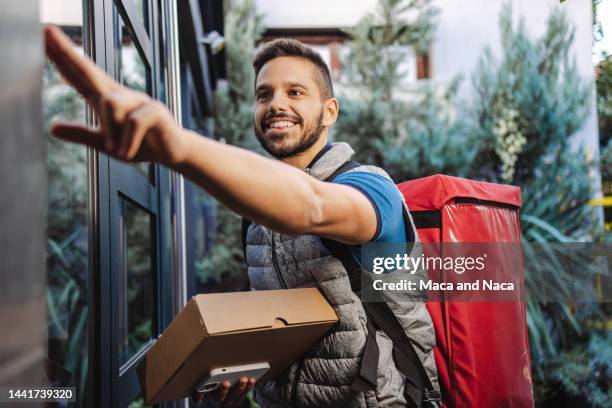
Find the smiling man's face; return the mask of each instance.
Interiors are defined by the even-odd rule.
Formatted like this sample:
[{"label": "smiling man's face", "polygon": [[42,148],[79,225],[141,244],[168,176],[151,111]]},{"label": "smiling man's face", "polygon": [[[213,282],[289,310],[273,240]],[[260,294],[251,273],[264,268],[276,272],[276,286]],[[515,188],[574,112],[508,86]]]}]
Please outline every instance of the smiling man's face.
[{"label": "smiling man's face", "polygon": [[325,102],[322,98],[320,89],[316,79],[318,74],[316,66],[308,60],[297,57],[279,57],[271,60],[264,65],[256,78],[254,128],[258,139],[266,151],[275,157],[280,159],[296,155],[307,150],[317,142],[330,123],[326,114]]}]

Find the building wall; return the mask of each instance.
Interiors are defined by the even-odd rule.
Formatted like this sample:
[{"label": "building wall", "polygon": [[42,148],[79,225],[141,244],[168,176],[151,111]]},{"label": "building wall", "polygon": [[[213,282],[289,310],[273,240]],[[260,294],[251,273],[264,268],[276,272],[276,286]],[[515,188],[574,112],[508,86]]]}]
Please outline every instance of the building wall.
[{"label": "building wall", "polygon": [[0,386],[32,386],[40,384],[44,354],[44,338],[46,322],[45,293],[45,206],[46,202],[45,143],[41,129],[41,86],[43,55],[37,0],[25,0],[18,2],[5,2],[0,13],[0,54],[5,62],[0,65],[0,249],[0,274],[1,278],[0,297]]},{"label": "building wall", "polygon": [[356,24],[361,17],[372,9],[376,4],[377,0],[311,0],[307,1],[295,0],[255,0],[258,9],[263,15],[263,23],[266,28],[328,28],[347,27]]}]

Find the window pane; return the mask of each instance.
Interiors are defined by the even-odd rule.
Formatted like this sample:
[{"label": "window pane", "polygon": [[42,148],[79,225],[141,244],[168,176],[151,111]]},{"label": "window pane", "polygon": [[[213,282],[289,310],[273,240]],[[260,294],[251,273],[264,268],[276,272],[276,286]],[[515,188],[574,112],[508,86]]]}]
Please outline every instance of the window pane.
[{"label": "window pane", "polygon": [[[120,29],[116,31],[117,38],[115,43],[117,49],[115,54],[117,59],[115,62],[119,76],[120,82],[130,88],[149,94],[151,94],[150,68],[138,50],[134,42],[132,35],[125,25],[115,6],[114,10],[115,20]],[[153,166],[148,163],[134,163],[130,164],[137,169],[140,173],[150,181],[153,181]]]},{"label": "window pane", "polygon": [[146,31],[149,32],[149,26],[148,21],[149,23],[148,14],[148,5],[149,1],[147,0],[135,0],[137,13],[139,22],[140,24],[144,25]]},{"label": "window pane", "polygon": [[[47,142],[48,202],[47,227],[47,374],[49,382],[57,386],[76,386],[76,402],[70,406],[87,406],[92,402],[86,392],[88,365],[88,233],[88,166],[87,149],[80,145],[65,143],[48,135]],[[60,120],[85,124],[85,103],[74,90],[65,84],[51,64],[46,62],[43,73],[43,106],[44,128],[47,132],[51,123]],[[77,50],[83,54],[83,13],[81,0],[66,0],[59,4],[50,0],[43,0],[41,4],[41,19],[43,23],[53,23],[59,25],[77,45]]]},{"label": "window pane", "polygon": [[145,344],[153,338],[153,330],[155,318],[155,265],[153,259],[153,248],[154,236],[152,232],[153,223],[151,214],[126,200],[122,200],[122,233],[124,256],[119,286],[120,290],[119,296],[120,312],[119,332],[121,337],[119,348],[121,364],[125,363]]}]

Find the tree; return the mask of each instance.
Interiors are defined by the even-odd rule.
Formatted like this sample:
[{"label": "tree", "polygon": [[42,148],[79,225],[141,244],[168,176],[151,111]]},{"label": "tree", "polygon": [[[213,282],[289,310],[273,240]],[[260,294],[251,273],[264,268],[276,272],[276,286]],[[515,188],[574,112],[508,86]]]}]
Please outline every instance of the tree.
[{"label": "tree", "polygon": [[600,146],[603,147],[607,145],[612,139],[612,56],[607,56],[604,60],[599,63],[596,68],[597,76],[596,80],[597,94],[597,102],[600,138]]},{"label": "tree", "polygon": [[[502,10],[500,16],[502,55],[496,59],[490,50],[486,50],[473,77],[473,84],[477,94],[474,107],[475,133],[482,142],[482,149],[476,157],[475,166],[488,169],[489,180],[514,184],[522,187],[521,227],[525,250],[530,251],[531,241],[542,245],[553,242],[563,243],[597,239],[601,234],[601,226],[594,210],[588,203],[593,194],[590,172],[595,164],[584,150],[571,146],[571,136],[581,128],[589,113],[592,86],[580,77],[569,52],[575,33],[562,11],[554,10],[548,18],[546,33],[538,40],[529,38],[522,21],[514,23],[509,2]],[[550,258],[538,260],[539,266],[545,275],[535,273],[534,269],[526,269],[526,282],[528,290],[528,322],[535,394],[539,403],[554,398],[552,394],[571,396],[585,400],[597,407],[606,391],[593,381],[584,386],[577,386],[576,374],[588,370],[592,360],[574,357],[572,368],[561,374],[557,369],[568,358],[586,350],[587,345],[596,333],[584,323],[602,312],[598,304],[592,303],[575,305],[539,302],[542,291],[553,287],[564,292],[575,284],[575,277],[555,261],[562,257],[563,246],[550,247]],[[584,267],[584,281],[596,271]]]},{"label": "tree", "polygon": [[[254,72],[251,64],[255,51],[255,45],[262,33],[261,17],[257,13],[253,0],[226,0],[223,7],[226,11],[225,22],[225,48],[228,79],[226,86],[221,86],[215,95],[215,137],[224,142],[260,152],[262,152],[253,130]],[[249,284],[243,254],[241,238],[241,218],[222,205],[216,205],[216,229],[213,244],[209,253],[196,263],[196,274],[202,291],[232,291],[249,289]]]},{"label": "tree", "polygon": [[473,77],[473,84],[477,94],[475,110],[476,126],[474,130],[480,133],[479,137],[487,143],[488,155],[479,155],[478,165],[489,165],[496,162],[495,177],[501,181],[523,185],[538,176],[536,169],[544,159],[560,150],[564,153],[571,153],[570,138],[584,123],[590,108],[590,86],[578,74],[575,63],[570,57],[570,47],[574,39],[574,32],[563,13],[555,10],[549,17],[545,34],[537,41],[531,40],[527,34],[522,20],[515,26],[512,20],[512,9],[509,2],[501,12],[500,23],[503,54],[498,62],[489,49],[484,52],[478,68]]}]

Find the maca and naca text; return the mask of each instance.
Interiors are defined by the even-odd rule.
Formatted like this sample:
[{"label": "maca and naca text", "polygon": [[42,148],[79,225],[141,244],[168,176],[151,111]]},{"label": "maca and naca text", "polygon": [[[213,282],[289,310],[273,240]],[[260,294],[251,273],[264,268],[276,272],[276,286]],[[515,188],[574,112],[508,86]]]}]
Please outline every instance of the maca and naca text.
[{"label": "maca and naca text", "polygon": [[472,282],[437,282],[425,279],[416,281],[406,280],[402,280],[398,282],[386,282],[382,280],[373,280],[373,287],[375,291],[384,291],[388,290],[393,291],[479,291],[513,291],[515,288],[513,282],[498,282],[488,279],[476,280]]}]

